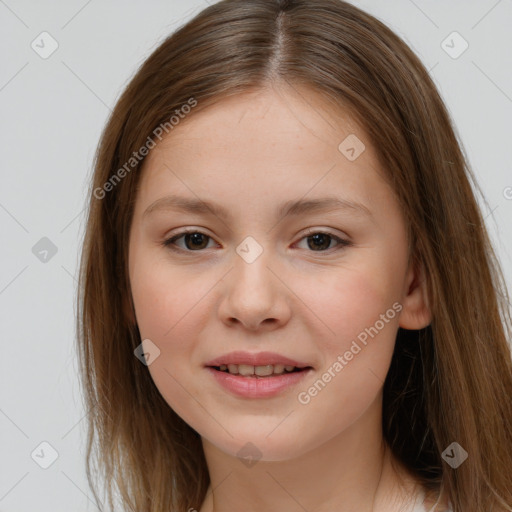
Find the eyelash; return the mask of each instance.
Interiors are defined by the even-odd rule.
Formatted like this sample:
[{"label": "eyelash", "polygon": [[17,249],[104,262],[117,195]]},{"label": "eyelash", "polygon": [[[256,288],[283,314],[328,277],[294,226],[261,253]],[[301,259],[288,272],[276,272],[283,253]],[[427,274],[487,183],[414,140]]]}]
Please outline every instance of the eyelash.
[{"label": "eyelash", "polygon": [[[187,229],[176,234],[162,243],[163,246],[175,252],[182,253],[191,253],[204,251],[204,249],[195,251],[180,248],[174,245],[174,242],[185,235],[190,234],[200,234],[213,241],[213,238],[200,231],[193,229]],[[315,230],[310,230],[305,233],[299,241],[300,241],[313,235],[318,234],[326,235],[334,240],[338,242],[338,246],[333,251],[337,251],[352,245],[352,243],[333,234],[328,232]],[[325,250],[317,251],[311,251],[309,252],[329,253],[333,250],[333,248]]]}]

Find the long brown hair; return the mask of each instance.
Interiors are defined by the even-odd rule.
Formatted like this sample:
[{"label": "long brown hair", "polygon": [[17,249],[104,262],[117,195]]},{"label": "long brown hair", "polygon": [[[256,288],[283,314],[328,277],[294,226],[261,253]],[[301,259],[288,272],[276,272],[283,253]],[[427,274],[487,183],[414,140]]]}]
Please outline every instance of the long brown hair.
[{"label": "long brown hair", "polygon": [[[196,105],[187,116],[232,95],[278,83],[314,89],[336,108],[349,109],[364,127],[402,207],[410,236],[412,258],[424,270],[433,322],[420,331],[399,329],[391,366],[384,385],[383,434],[394,454],[428,489],[445,489],[456,512],[512,511],[512,366],[509,343],[512,324],[507,289],[475,198],[475,189],[482,195],[446,109],[426,69],[407,45],[378,19],[341,0],[225,0],[209,6],[164,41],[141,66],[118,101],[102,135],[97,152],[81,261],[77,324],[81,380],[88,413],[87,474],[98,502],[96,476],[107,492],[111,508],[118,494],[125,510],[140,512],[184,511],[201,506],[210,481],[199,435],[170,408],[158,391],[146,367],[133,355],[141,340],[133,314],[127,266],[129,233],[137,187],[144,159],[130,160],[163,123],[167,131],[178,128],[168,121],[193,98]],[[468,458],[455,470],[440,455],[454,441],[468,453]]]}]

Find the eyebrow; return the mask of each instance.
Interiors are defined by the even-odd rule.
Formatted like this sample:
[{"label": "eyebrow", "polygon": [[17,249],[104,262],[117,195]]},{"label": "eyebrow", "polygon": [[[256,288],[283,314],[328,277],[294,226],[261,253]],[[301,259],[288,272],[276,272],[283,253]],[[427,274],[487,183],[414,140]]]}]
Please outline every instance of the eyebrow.
[{"label": "eyebrow", "polygon": [[[351,211],[357,214],[373,217],[372,213],[364,204],[333,196],[321,197],[323,198],[291,200],[284,203],[277,209],[276,216],[279,218],[290,216],[297,216],[306,214],[331,210],[336,211]],[[157,200],[148,207],[143,214],[143,218],[156,211],[180,210],[193,214],[218,216],[219,218],[231,220],[232,216],[223,206],[207,201],[194,198],[190,198],[174,195],[168,195]]]}]

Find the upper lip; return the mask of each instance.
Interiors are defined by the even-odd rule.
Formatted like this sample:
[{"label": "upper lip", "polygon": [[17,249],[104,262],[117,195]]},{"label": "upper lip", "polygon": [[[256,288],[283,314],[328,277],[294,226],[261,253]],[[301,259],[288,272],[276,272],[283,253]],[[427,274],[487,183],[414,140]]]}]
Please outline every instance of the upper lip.
[{"label": "upper lip", "polygon": [[294,366],[298,368],[303,368],[312,367],[309,364],[295,360],[273,352],[260,352],[254,353],[242,351],[235,351],[220,356],[206,363],[205,366],[216,366],[232,364],[259,366],[282,364],[286,366]]}]

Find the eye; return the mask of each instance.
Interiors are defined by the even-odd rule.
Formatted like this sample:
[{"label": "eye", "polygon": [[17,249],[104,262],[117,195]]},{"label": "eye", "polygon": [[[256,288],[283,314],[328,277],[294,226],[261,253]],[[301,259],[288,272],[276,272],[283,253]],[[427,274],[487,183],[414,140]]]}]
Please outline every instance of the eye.
[{"label": "eye", "polygon": [[[163,243],[164,246],[169,248],[174,251],[180,251],[191,252],[205,248],[205,239],[212,239],[209,236],[201,232],[194,230],[185,230],[166,240]],[[181,238],[184,238],[185,249],[176,246],[175,242]]]},{"label": "eye", "polygon": [[[181,252],[194,252],[207,248],[207,239],[213,240],[211,237],[197,230],[185,230],[164,241],[162,245],[169,248],[174,251]],[[337,247],[334,247],[334,250],[338,250],[344,247],[351,246],[350,242],[330,233],[322,231],[315,231],[311,230],[299,241],[310,240],[307,244],[308,248],[315,252],[326,252],[326,249],[332,249],[330,246],[333,240],[337,243]],[[177,246],[176,242],[183,237],[185,248]]]},{"label": "eye", "polygon": [[307,246],[314,252],[327,252],[323,249],[330,249],[331,241],[333,240],[337,242],[337,246],[333,250],[338,250],[351,245],[351,242],[343,239],[331,233],[322,231],[309,230],[301,240],[307,240]]}]

